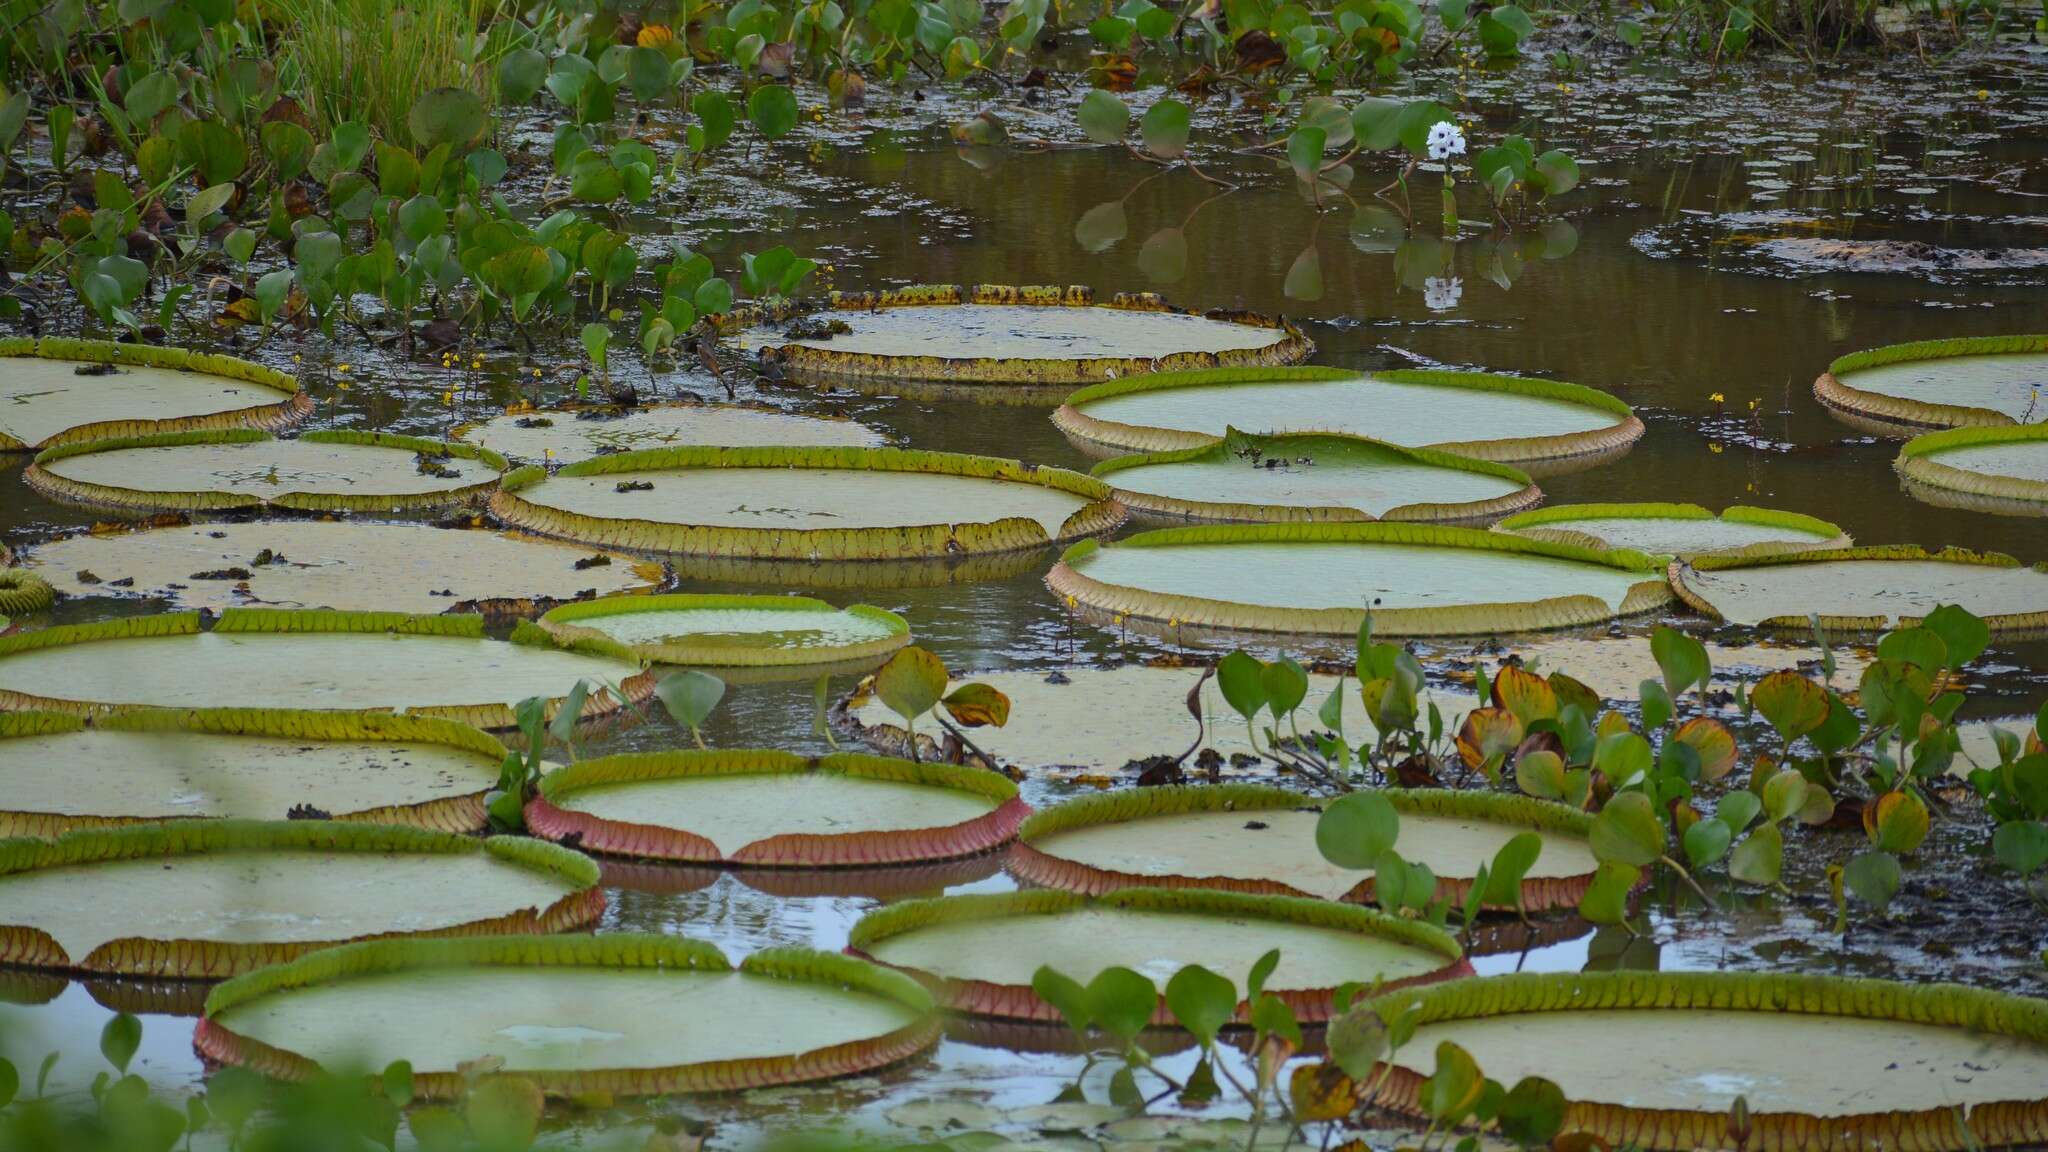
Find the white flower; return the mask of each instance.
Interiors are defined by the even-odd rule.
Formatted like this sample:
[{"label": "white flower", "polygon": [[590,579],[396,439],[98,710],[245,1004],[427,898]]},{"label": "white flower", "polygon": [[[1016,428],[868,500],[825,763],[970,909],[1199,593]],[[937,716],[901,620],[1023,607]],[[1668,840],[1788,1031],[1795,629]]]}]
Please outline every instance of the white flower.
[{"label": "white flower", "polygon": [[1431,277],[1424,282],[1424,302],[1426,307],[1433,311],[1447,311],[1457,308],[1462,292],[1461,280],[1457,277]]},{"label": "white flower", "polygon": [[1467,149],[1463,131],[1450,121],[1438,121],[1429,131],[1426,144],[1428,157],[1435,161],[1444,161],[1454,155],[1463,155]]}]

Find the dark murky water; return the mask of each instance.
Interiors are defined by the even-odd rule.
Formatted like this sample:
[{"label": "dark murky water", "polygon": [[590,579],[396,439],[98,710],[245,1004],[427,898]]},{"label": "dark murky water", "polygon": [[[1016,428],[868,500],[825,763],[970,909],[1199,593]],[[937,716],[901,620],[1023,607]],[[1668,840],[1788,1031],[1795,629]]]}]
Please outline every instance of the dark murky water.
[{"label": "dark murky water", "polygon": [[[1440,364],[1549,376],[1609,389],[1637,407],[1649,432],[1625,459],[1543,482],[1550,500],[1665,500],[1786,507],[1837,521],[1862,543],[1956,544],[2048,560],[2048,522],[1934,508],[1903,494],[1890,466],[1897,447],[1837,424],[1810,396],[1811,381],[1833,357],[1857,348],[1919,338],[2041,330],[2048,322],[2041,268],[1916,266],[1906,273],[1843,270],[1811,255],[1810,239],[1903,242],[1962,252],[2048,248],[2048,97],[2039,60],[2011,58],[1918,80],[1754,74],[1701,87],[1655,73],[1557,81],[1533,63],[1512,76],[1454,76],[1486,119],[1477,136],[1526,130],[1578,154],[1587,182],[1535,225],[1501,239],[1470,223],[1455,244],[1438,239],[1435,175],[1416,173],[1417,230],[1403,237],[1396,212],[1371,194],[1393,174],[1376,160],[1314,200],[1273,157],[1230,151],[1255,139],[1257,109],[1218,112],[1196,135],[1204,168],[1243,186],[1232,193],[1105,148],[955,149],[944,127],[977,107],[959,99],[878,98],[862,123],[832,117],[751,162],[729,157],[690,185],[690,200],[632,218],[650,253],[670,236],[708,251],[723,271],[746,250],[784,244],[833,264],[832,283],[851,288],[930,282],[1091,284],[1099,291],[1158,289],[1183,305],[1286,313],[1318,342],[1317,362],[1362,368]],[[1965,811],[1913,865],[1897,921],[1835,938],[1821,868],[1853,847],[1846,834],[1795,832],[1788,854],[1793,895],[1721,893],[1728,910],[1710,917],[1663,890],[1647,899],[1637,938],[1609,930],[1479,961],[1481,971],[1627,966],[1776,968],[1966,981],[2044,993],[2043,926],[2020,892],[1982,858],[1983,827]],[[283,337],[253,354],[302,373],[321,405],[315,424],[439,432],[499,410],[538,367],[554,400],[575,371],[567,343],[531,356],[509,345],[481,348],[482,373],[446,373],[429,354],[408,363],[364,345]],[[1011,579],[929,589],[846,588],[825,594],[890,607],[956,669],[1147,656],[1146,644],[1071,623],[1038,579],[1051,556]],[[908,1070],[813,1090],[761,1094],[745,1103],[662,1103],[660,1111],[715,1120],[868,1113],[934,1093],[1006,1106],[1044,1103],[1079,1061],[957,1037]],[[872,897],[775,896],[728,877],[618,886],[604,927],[693,934],[738,954],[781,942],[836,949]],[[1035,408],[765,386],[756,395],[794,410],[847,412],[912,445],[1087,466]],[[0,997],[36,1006],[7,1011],[1,1046],[24,1068],[59,1047],[58,1083],[83,1085],[106,1010],[82,987],[26,980],[0,987]],[[735,686],[707,734],[716,744],[816,749],[808,685]],[[1986,715],[2015,712],[2048,684],[2048,649],[2039,643],[1994,648],[1979,676]],[[13,546],[88,518],[29,493],[17,459],[0,464],[0,531]],[[139,1064],[153,1080],[186,1082],[198,1074],[185,1019],[151,1015]],[[616,370],[656,394],[717,392],[709,377],[679,373],[648,382],[635,356],[615,355]],[[1001,108],[1015,136],[1072,135],[1069,119],[1022,106]],[[683,734],[661,721],[610,737],[587,752],[674,746]],[[1124,235],[1075,236],[1084,213],[1120,201]],[[1139,257],[1146,240],[1172,227],[1186,238],[1185,263]],[[956,878],[950,891],[1006,888],[994,866]],[[108,613],[107,605],[68,605],[66,620]],[[683,591],[743,587],[686,578]]]}]

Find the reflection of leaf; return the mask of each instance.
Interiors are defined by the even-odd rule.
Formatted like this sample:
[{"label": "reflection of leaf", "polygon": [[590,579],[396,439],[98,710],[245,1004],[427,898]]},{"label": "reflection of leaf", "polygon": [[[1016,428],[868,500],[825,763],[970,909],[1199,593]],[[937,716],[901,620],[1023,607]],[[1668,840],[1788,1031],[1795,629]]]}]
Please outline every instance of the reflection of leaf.
[{"label": "reflection of leaf", "polygon": [[1408,237],[1401,241],[1394,250],[1395,273],[1400,285],[1420,291],[1428,280],[1437,276],[1445,268],[1446,246],[1438,237]]},{"label": "reflection of leaf", "polygon": [[1127,235],[1127,220],[1123,201],[1117,198],[1096,206],[1082,215],[1076,223],[1074,231],[1076,240],[1083,249],[1092,253],[1100,253],[1112,247]]},{"label": "reflection of leaf", "polygon": [[1138,254],[1138,266],[1147,278],[1155,282],[1170,283],[1180,281],[1185,276],[1188,257],[1187,243],[1184,231],[1179,228],[1165,228],[1156,232],[1145,241]]},{"label": "reflection of leaf", "polygon": [[1351,242],[1359,251],[1371,253],[1395,253],[1406,237],[1406,228],[1399,216],[1391,210],[1374,205],[1365,205],[1358,208],[1350,225]]},{"label": "reflection of leaf", "polygon": [[1578,230],[1571,222],[1563,220],[1553,220],[1546,223],[1541,231],[1543,241],[1542,258],[1549,260],[1558,259],[1568,255],[1577,248],[1579,240]]},{"label": "reflection of leaf", "polygon": [[1305,301],[1317,301],[1323,296],[1324,288],[1320,257],[1317,249],[1312,243],[1298,255],[1289,268],[1283,284],[1283,293],[1290,298]]}]

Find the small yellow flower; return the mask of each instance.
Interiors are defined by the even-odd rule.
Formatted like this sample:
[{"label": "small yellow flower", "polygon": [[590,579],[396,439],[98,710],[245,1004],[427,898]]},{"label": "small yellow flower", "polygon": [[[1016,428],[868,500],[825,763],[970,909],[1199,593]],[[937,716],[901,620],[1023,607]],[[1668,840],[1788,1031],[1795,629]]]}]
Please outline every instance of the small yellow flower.
[{"label": "small yellow flower", "polygon": [[301,355],[295,352],[292,356],[292,361],[298,364],[301,360]]},{"label": "small yellow flower", "polygon": [[350,370],[351,366],[348,362],[343,362],[338,365],[336,370],[340,373],[346,373]]},{"label": "small yellow flower", "polygon": [[1979,88],[1977,95],[1980,100],[1987,100],[1991,97],[1988,89]]},{"label": "small yellow flower", "polygon": [[472,370],[480,370],[482,366],[482,361],[480,357],[476,357],[472,359],[471,366]]},{"label": "small yellow flower", "polygon": [[1722,446],[1718,443],[1709,445],[1709,451],[1713,454],[1722,454],[1723,450]]},{"label": "small yellow flower", "polygon": [[442,399],[445,406],[452,406],[454,402],[454,398],[452,390],[448,391],[444,391]]},{"label": "small yellow flower", "polygon": [[1067,595],[1065,598],[1065,604],[1069,609],[1076,607],[1077,603],[1075,597],[1071,595]]},{"label": "small yellow flower", "polygon": [[1755,399],[1753,399],[1748,402],[1748,408],[1752,411],[1757,410],[1759,402]]},{"label": "small yellow flower", "polygon": [[532,378],[539,379],[542,375],[542,370],[537,367],[532,370]]},{"label": "small yellow flower", "polygon": [[549,460],[553,459],[555,454],[551,448],[544,448],[544,457]]},{"label": "small yellow flower", "polygon": [[1710,395],[1709,400],[1714,403],[1719,404],[1726,400],[1722,392],[1715,392]]}]

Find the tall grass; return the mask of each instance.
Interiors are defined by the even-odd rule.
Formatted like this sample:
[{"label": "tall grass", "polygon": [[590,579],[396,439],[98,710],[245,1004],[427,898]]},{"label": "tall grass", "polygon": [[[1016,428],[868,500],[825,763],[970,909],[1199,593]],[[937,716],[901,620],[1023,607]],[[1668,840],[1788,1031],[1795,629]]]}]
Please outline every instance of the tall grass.
[{"label": "tall grass", "polygon": [[406,117],[418,96],[442,87],[463,87],[475,92],[490,106],[495,103],[495,63],[518,35],[509,0],[264,0],[265,14],[277,29],[286,67],[294,76],[308,113],[325,134],[341,121],[364,120],[386,141],[399,145],[413,144]]}]

